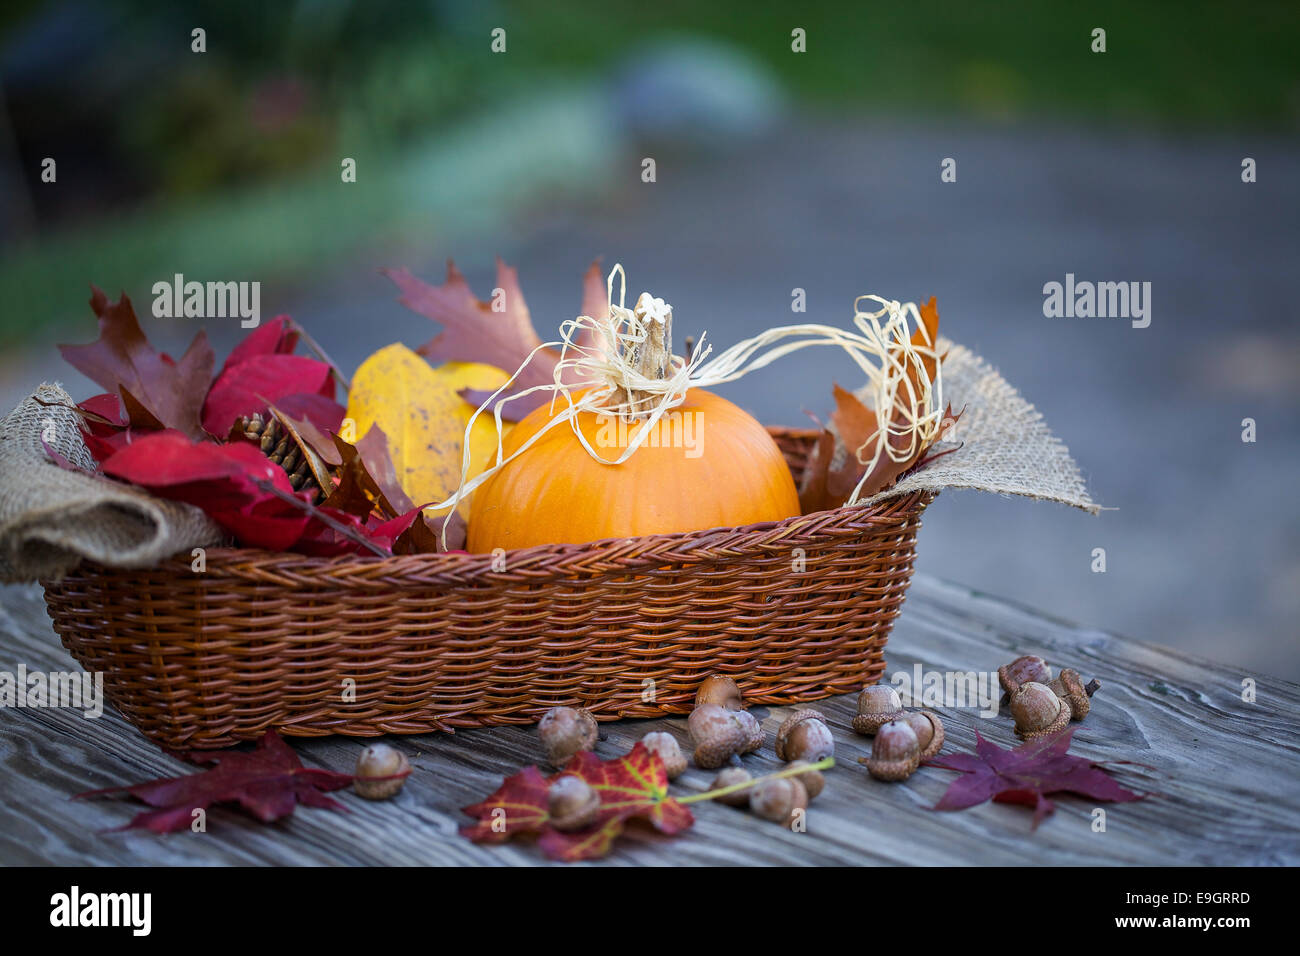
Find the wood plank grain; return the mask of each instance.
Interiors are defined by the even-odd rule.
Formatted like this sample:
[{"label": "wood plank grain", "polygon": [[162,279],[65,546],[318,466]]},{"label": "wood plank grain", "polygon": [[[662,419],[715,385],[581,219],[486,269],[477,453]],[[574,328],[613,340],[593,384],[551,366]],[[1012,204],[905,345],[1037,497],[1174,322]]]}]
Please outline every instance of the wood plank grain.
[{"label": "wood plank grain", "polygon": [[[852,733],[853,695],[820,703],[836,736],[838,766],[828,774],[828,787],[809,812],[807,833],[794,833],[736,809],[709,803],[695,804],[696,827],[673,840],[635,826],[605,863],[610,865],[1135,864],[1300,863],[1300,797],[1296,792],[1300,687],[1050,618],[1039,612],[918,574],[888,649],[888,674],[913,671],[990,671],[1020,653],[1037,652],[1103,681],[1091,714],[1078,728],[1074,752],[1101,761],[1135,760],[1147,765],[1114,768],[1127,785],[1162,796],[1132,804],[1107,806],[1107,831],[1093,833],[1090,801],[1067,796],[1035,833],[1024,809],[991,804],[952,814],[929,811],[955,774],[927,767],[902,784],[876,783],[856,761],[870,750],[870,740]],[[502,728],[389,739],[409,755],[414,771],[403,792],[393,801],[374,804],[344,793],[349,814],[300,809],[289,822],[264,827],[228,810],[213,810],[203,834],[110,833],[140,808],[129,800],[70,801],[74,793],[185,771],[110,710],[96,721],[63,709],[0,709],[0,756],[7,779],[0,815],[0,864],[528,865],[546,862],[528,841],[488,848],[470,844],[455,832],[466,819],[457,809],[490,793],[504,776],[540,757],[532,728]],[[75,667],[51,631],[38,588],[0,588],[0,669],[67,670]],[[1004,746],[1015,743],[1007,716],[984,720],[974,709],[942,708],[951,752],[972,750],[975,730]],[[619,755],[649,730],[667,730],[687,745],[684,718],[604,724],[597,754]],[[363,743],[339,737],[293,742],[307,764],[349,770]],[[682,793],[705,790],[714,774],[692,767],[675,786]],[[780,768],[769,746],[744,762],[756,774]],[[756,709],[771,736],[789,709]],[[1241,680],[1257,680],[1257,702],[1241,701]]]}]

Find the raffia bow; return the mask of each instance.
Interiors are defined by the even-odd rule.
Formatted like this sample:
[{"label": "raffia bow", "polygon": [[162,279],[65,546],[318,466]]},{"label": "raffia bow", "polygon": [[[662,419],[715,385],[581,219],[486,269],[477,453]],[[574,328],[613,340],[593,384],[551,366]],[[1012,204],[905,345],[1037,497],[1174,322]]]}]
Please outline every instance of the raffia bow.
[{"label": "raffia bow", "polygon": [[[663,415],[680,405],[690,388],[708,388],[734,381],[789,354],[813,346],[837,346],[849,355],[867,378],[866,390],[883,426],[854,453],[867,470],[847,503],[857,503],[862,486],[883,454],[896,462],[908,461],[938,436],[942,426],[942,362],[915,303],[903,303],[867,293],[854,299],[853,331],[814,323],[775,327],[734,345],[711,358],[713,348],[702,331],[689,358],[674,355],[662,374],[647,374],[630,359],[653,332],[653,325],[670,319],[672,307],[644,292],[633,309],[626,308],[626,274],[617,263],[607,277],[608,320],[581,315],[560,324],[560,340],[544,343],[533,350],[516,372],[473,413],[466,428],[461,479],[456,493],[433,508],[453,507],[554,428],[567,423],[587,453],[600,462],[616,466],[627,460],[646,441]],[[537,390],[551,392],[551,419],[508,457],[504,456],[502,407]],[[617,458],[607,459],[592,447],[577,421],[583,411],[644,421],[646,426],[636,429]],[[476,420],[491,408],[498,435],[495,463],[470,480],[470,434]],[[560,350],[552,382],[508,394],[511,386],[538,353],[546,349]],[[932,359],[937,372],[931,381],[923,359]],[[913,344],[913,329],[920,330],[924,345]],[[862,309],[863,301],[879,304],[875,312]],[[619,278],[619,300],[614,303],[614,278]],[[560,400],[566,405],[556,414]]]}]

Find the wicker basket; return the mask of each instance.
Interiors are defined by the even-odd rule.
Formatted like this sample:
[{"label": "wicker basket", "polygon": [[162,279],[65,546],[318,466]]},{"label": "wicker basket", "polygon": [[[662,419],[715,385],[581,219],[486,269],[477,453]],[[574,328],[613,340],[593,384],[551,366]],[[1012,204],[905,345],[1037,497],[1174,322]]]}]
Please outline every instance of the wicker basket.
[{"label": "wicker basket", "polygon": [[[409,734],[464,727],[535,722],[550,706],[584,706],[602,720],[687,712],[702,677],[717,671],[738,677],[749,702],[777,706],[851,692],[878,678],[884,668],[883,647],[910,580],[920,516],[932,496],[911,495],[868,508],[844,508],[739,528],[522,549],[503,556],[454,554],[325,559],[244,549],[210,549],[205,573],[195,573],[186,555],[141,572],[87,566],[45,587],[47,607],[64,645],[87,671],[104,672],[106,697],[149,738],[168,748],[213,748],[256,737],[272,727],[293,736]],[[772,429],[796,476],[802,473],[816,432]]]}]

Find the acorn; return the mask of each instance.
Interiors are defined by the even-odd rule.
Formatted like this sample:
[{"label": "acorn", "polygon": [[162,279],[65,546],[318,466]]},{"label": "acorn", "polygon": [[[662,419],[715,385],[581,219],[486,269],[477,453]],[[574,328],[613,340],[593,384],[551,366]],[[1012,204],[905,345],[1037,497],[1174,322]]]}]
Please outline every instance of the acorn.
[{"label": "acorn", "polygon": [[857,706],[858,712],[851,723],[855,732],[868,736],[874,735],[879,728],[890,721],[898,718],[904,713],[900,696],[894,687],[875,683],[864,688],[859,695]]},{"label": "acorn", "polygon": [[1005,706],[1009,701],[1010,697],[1021,684],[1031,681],[1046,684],[1052,680],[1052,669],[1042,657],[1034,655],[1022,655],[1007,665],[998,668],[999,681],[1004,691],[999,706]]},{"label": "acorn", "polygon": [[411,770],[407,757],[395,748],[385,743],[375,743],[366,747],[358,757],[353,784],[355,792],[364,799],[379,800],[391,798],[401,790]]},{"label": "acorn", "polygon": [[696,708],[710,702],[736,712],[745,709],[741,692],[735,681],[729,677],[717,674],[708,676],[698,689],[695,702]]},{"label": "acorn", "polygon": [[805,767],[810,768],[800,773],[793,774],[791,778],[797,780],[803,784],[807,793],[810,802],[816,799],[825,788],[825,778],[821,771],[813,768],[809,761],[800,759],[790,762],[790,768]]},{"label": "acorn", "polygon": [[734,756],[740,754],[752,739],[745,726],[736,716],[738,712],[729,711],[715,703],[706,703],[693,710],[688,719],[688,729],[695,745],[694,758],[696,764],[703,769],[714,769],[723,766]]},{"label": "acorn", "polygon": [[1068,704],[1073,720],[1083,720],[1090,711],[1090,697],[1101,687],[1100,682],[1094,679],[1085,686],[1080,675],[1076,670],[1065,668],[1047,685]]},{"label": "acorn", "polygon": [[675,737],[665,732],[657,731],[648,733],[642,737],[642,742],[650,752],[656,754],[663,762],[668,780],[673,780],[680,776],[687,768],[687,762]]},{"label": "acorn", "polygon": [[751,753],[760,749],[765,741],[766,737],[761,725],[757,719],[749,711],[743,710],[730,711],[734,718],[741,726],[746,736],[745,742],[740,750],[741,754]]},{"label": "acorn", "polygon": [[[742,767],[726,767],[720,771],[711,785],[710,790],[718,790],[750,781],[752,777],[750,771]],[[752,788],[747,788],[727,795],[715,798],[718,802],[737,807],[749,805]]]},{"label": "acorn", "polygon": [[905,780],[919,765],[921,749],[917,736],[909,724],[900,719],[885,724],[878,729],[873,745],[872,753],[869,758],[860,758],[860,763],[865,763],[871,775],[877,779],[892,782]]},{"label": "acorn", "polygon": [[1048,685],[1031,681],[1020,685],[1010,696],[1010,709],[1015,721],[1014,731],[1021,738],[1027,740],[1054,734],[1063,729],[1071,719],[1070,705],[1059,697]]},{"label": "acorn", "polygon": [[834,740],[822,714],[814,710],[798,710],[787,717],[778,730],[775,748],[777,757],[784,761],[806,760],[814,763],[834,754]]},{"label": "acorn", "polygon": [[556,767],[562,766],[578,752],[592,750],[598,738],[598,727],[594,718],[587,710],[556,706],[545,713],[538,724],[538,732],[550,763]]},{"label": "acorn", "polygon": [[549,822],[555,829],[563,831],[579,830],[593,823],[599,811],[600,805],[600,795],[583,779],[573,774],[564,774],[555,779],[550,785],[547,793]]},{"label": "acorn", "polygon": [[770,821],[787,825],[793,823],[799,813],[807,808],[809,800],[808,794],[802,782],[798,778],[789,777],[768,779],[754,786],[750,796],[750,809],[757,815]]}]

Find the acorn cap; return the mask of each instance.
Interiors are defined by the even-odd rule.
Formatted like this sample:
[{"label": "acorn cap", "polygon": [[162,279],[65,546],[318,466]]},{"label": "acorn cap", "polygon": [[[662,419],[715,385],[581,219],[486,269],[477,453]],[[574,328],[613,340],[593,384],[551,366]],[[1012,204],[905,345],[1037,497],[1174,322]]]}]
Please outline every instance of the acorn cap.
[{"label": "acorn cap", "polygon": [[1052,677],[1051,668],[1044,659],[1036,655],[1022,655],[1007,665],[998,668],[999,681],[1007,696],[1015,692],[1021,684],[1031,681],[1048,684]]},{"label": "acorn cap", "polygon": [[938,754],[944,743],[945,735],[943,724],[938,715],[928,710],[906,713],[902,719],[906,721],[916,734],[921,745],[920,759],[925,760]]},{"label": "acorn cap", "polygon": [[697,690],[695,704],[697,708],[706,703],[712,703],[720,705],[729,710],[744,710],[743,698],[740,689],[733,679],[727,676],[714,674],[707,677]]},{"label": "acorn cap", "polygon": [[897,691],[888,685],[876,684],[867,686],[860,692],[857,704],[858,712],[852,721],[853,730],[861,735],[872,736],[885,724],[901,716],[904,711]]},{"label": "acorn cap", "polygon": [[1083,720],[1090,711],[1090,697],[1078,671],[1066,668],[1061,670],[1059,676],[1049,685],[1058,696],[1067,702],[1073,720]]}]

